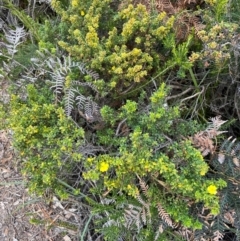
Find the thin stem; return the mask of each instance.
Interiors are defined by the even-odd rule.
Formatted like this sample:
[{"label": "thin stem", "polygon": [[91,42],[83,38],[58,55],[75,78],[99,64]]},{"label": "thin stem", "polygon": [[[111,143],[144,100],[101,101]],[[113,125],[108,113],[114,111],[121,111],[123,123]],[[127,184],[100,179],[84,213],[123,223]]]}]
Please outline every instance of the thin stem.
[{"label": "thin stem", "polygon": [[192,68],[190,68],[189,71],[191,77],[194,85],[196,87],[197,91],[200,91],[199,86],[196,79],[194,74],[192,70]]},{"label": "thin stem", "polygon": [[86,240],[84,238],[86,234],[89,224],[93,217],[93,214],[90,214],[89,218],[85,226],[81,236],[81,241],[82,241]]}]

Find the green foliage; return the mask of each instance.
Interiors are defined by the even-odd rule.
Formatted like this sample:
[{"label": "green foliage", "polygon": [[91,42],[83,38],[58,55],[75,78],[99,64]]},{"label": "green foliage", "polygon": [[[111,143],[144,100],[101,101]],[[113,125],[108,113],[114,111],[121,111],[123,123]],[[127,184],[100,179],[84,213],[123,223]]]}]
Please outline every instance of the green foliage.
[{"label": "green foliage", "polygon": [[73,161],[80,161],[82,156],[77,150],[77,147],[83,142],[84,136],[84,132],[81,128],[77,128],[73,122],[66,117],[63,109],[51,103],[51,95],[47,89],[37,89],[32,85],[27,86],[28,96],[27,101],[23,101],[15,95],[13,95],[11,100],[8,121],[8,125],[13,131],[14,141],[14,145],[23,159],[22,170],[23,174],[29,179],[29,188],[30,192],[34,192],[42,196],[48,188],[49,189],[56,193],[62,198],[67,198],[67,191],[59,183],[57,179],[61,178],[61,174],[67,169],[69,164]]},{"label": "green foliage", "polygon": [[[186,57],[190,47],[189,41],[177,47],[175,41],[170,41],[174,34],[173,27],[175,20],[175,16],[169,16],[164,12],[153,15],[147,11],[146,6],[141,4],[135,5],[122,3],[121,5],[113,7],[110,0],[101,1],[97,0],[92,1],[73,1],[66,10],[60,8],[56,1],[52,1],[53,8],[61,15],[63,23],[69,26],[68,36],[67,40],[62,40],[58,42],[61,47],[78,59],[89,60],[89,64],[91,68],[97,70],[105,80],[105,86],[108,92],[113,89],[119,93],[127,91],[139,83],[143,83],[147,81],[149,74],[156,74],[160,70],[167,68],[172,63],[183,69],[189,68],[191,64]],[[171,55],[166,54],[170,49]],[[169,63],[165,64],[169,59]]]},{"label": "green foliage", "polygon": [[53,54],[56,52],[56,43],[60,37],[64,39],[64,36],[67,36],[67,25],[63,23],[56,20],[45,20],[43,25],[42,23],[38,29],[38,33],[40,40],[38,43],[40,51],[47,50]]},{"label": "green foliage", "polygon": [[[1,69],[1,79],[12,80],[14,93],[8,106],[4,102],[0,112],[3,127],[13,130],[14,146],[19,153],[23,173],[27,178],[30,191],[42,196],[49,190],[62,198],[67,198],[69,189],[75,195],[81,196],[91,209],[91,214],[85,224],[82,240],[93,233],[91,227],[107,240],[175,240],[206,239],[216,237],[216,232],[223,233],[227,223],[226,216],[232,209],[239,213],[239,205],[237,193],[239,186],[239,146],[228,140],[220,148],[220,153],[226,159],[223,164],[214,156],[217,149],[210,134],[217,130],[206,130],[201,132],[203,124],[187,119],[181,119],[181,110],[189,106],[189,113],[194,112],[198,113],[197,104],[200,103],[202,109],[206,108],[205,100],[213,97],[208,93],[222,87],[220,77],[210,68],[212,80],[205,69],[214,62],[218,75],[228,64],[232,75],[231,63],[238,65],[238,41],[234,38],[238,26],[224,20],[227,4],[226,0],[206,0],[205,10],[201,10],[195,5],[189,8],[188,1],[170,1],[168,6],[172,11],[163,6],[164,11],[156,11],[153,0],[150,10],[147,3],[138,3],[134,1],[91,0],[51,1],[53,12],[42,22],[37,23],[8,0],[4,0],[5,5],[25,26],[37,42],[36,45],[24,40],[27,36],[25,29],[14,26],[5,29],[0,59]],[[74,175],[78,175],[76,183],[77,188],[83,184],[84,196],[73,184]],[[183,95],[191,92],[193,96],[183,97],[190,102],[183,107],[181,99]],[[234,222],[230,224],[237,230],[239,219],[234,217]],[[202,141],[203,145],[193,142],[193,135]],[[224,88],[216,95],[218,99],[226,93]],[[171,100],[176,98],[180,105],[176,106]],[[232,93],[227,82],[227,93]],[[235,57],[234,62],[230,59],[233,52]],[[201,115],[203,121],[209,117]],[[239,93],[234,91],[235,100]],[[102,79],[95,72],[88,69],[95,69]],[[208,156],[202,154],[206,149]],[[17,89],[14,83],[18,81]]]},{"label": "green foliage", "polygon": [[14,5],[11,1],[7,0],[3,0],[4,4],[4,6],[8,8],[14,16],[16,16],[23,24],[27,29],[29,29],[36,40],[39,40],[39,37],[37,33],[38,26],[39,26],[37,22],[36,22],[22,10],[21,10]]},{"label": "green foliage", "polygon": [[[107,107],[103,108],[103,118],[111,124],[116,124],[118,118],[126,118],[126,124],[131,131],[129,135],[125,136],[111,134],[107,130],[99,132],[99,137],[100,141],[104,139],[104,143],[112,142],[112,152],[94,157],[90,157],[86,160],[84,177],[98,183],[106,193],[109,193],[111,198],[117,199],[118,193],[121,192],[121,199],[126,198],[125,203],[129,203],[129,196],[138,199],[142,192],[146,195],[149,201],[151,212],[157,212],[156,204],[160,203],[173,220],[177,223],[180,222],[183,226],[197,229],[201,228],[201,224],[191,215],[188,206],[191,201],[195,203],[203,203],[206,208],[210,209],[211,213],[216,215],[219,211],[219,200],[216,194],[218,189],[225,187],[225,182],[220,179],[210,179],[205,176],[208,171],[208,165],[204,160],[200,152],[193,147],[189,141],[179,140],[178,143],[173,135],[174,129],[179,127],[173,125],[173,121],[179,117],[179,111],[177,107],[164,108],[164,101],[166,94],[165,85],[163,84],[150,97],[150,103],[149,111],[138,111],[138,106],[136,102],[128,101],[122,106],[121,110],[115,118],[115,123],[113,123],[111,110]],[[143,190],[138,181],[139,178],[148,180],[148,184],[149,190]],[[150,230],[154,233],[157,230]],[[109,117],[107,114],[109,110]]]},{"label": "green foliage", "polygon": [[213,12],[214,10],[216,20],[220,22],[222,19],[227,10],[227,6],[229,2],[228,0],[206,0],[206,2],[210,4],[213,8],[214,9]]}]

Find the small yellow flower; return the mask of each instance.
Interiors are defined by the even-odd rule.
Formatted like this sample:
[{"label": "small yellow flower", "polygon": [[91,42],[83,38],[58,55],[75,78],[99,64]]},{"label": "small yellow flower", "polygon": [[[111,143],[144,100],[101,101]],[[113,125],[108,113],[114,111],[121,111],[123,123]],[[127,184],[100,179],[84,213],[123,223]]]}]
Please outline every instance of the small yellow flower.
[{"label": "small yellow flower", "polygon": [[100,172],[106,172],[109,168],[109,164],[105,162],[101,162],[100,165],[100,169],[99,167]]},{"label": "small yellow flower", "polygon": [[210,185],[210,187],[209,185],[207,189],[208,193],[215,195],[217,192],[217,187],[214,185]]},{"label": "small yellow flower", "polygon": [[81,16],[84,16],[85,14],[86,13],[82,10],[80,13]]}]

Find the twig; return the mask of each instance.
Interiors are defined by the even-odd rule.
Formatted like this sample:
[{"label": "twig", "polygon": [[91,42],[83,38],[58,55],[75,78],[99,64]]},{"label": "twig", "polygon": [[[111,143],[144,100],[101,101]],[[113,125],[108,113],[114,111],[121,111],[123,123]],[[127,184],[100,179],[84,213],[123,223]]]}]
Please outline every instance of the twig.
[{"label": "twig", "polygon": [[119,134],[120,129],[123,123],[126,122],[127,118],[126,118],[122,120],[118,125],[115,135],[118,136]]},{"label": "twig", "polygon": [[193,89],[191,87],[187,89],[179,94],[167,97],[166,100],[166,101],[172,99],[177,98],[187,93]]},{"label": "twig", "polygon": [[195,97],[203,93],[204,89],[205,89],[203,85],[202,88],[201,92],[199,92],[191,96],[185,98],[180,101],[181,104],[182,102]]}]

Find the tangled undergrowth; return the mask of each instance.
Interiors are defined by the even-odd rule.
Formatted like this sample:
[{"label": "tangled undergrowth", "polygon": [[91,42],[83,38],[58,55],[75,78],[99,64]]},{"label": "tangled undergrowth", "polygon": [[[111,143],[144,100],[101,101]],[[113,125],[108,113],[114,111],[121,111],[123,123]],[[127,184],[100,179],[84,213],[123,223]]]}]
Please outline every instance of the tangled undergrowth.
[{"label": "tangled undergrowth", "polygon": [[111,0],[71,1],[58,0],[20,1],[0,0],[0,27],[1,33],[0,78],[11,86],[8,91],[12,98],[7,102],[1,101],[1,126],[13,132],[14,147],[21,158],[21,167],[30,192],[50,200],[54,195],[63,200],[70,199],[81,204],[89,218],[84,218],[79,226],[79,240],[142,240],[146,241],[175,240],[236,240],[240,238],[240,210],[239,190],[240,146],[238,142],[240,113],[238,69],[239,47],[237,1],[215,0],[172,1]]}]

